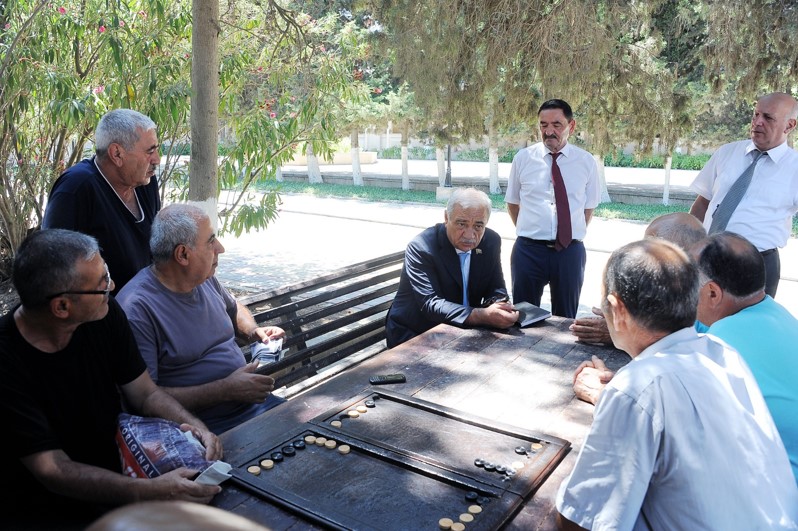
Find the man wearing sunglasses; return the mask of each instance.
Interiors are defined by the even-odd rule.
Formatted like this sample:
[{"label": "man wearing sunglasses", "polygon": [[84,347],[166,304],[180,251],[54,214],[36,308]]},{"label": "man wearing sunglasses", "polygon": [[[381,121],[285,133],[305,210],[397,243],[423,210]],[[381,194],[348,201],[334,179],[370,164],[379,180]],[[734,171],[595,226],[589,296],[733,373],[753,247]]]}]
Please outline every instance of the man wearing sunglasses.
[{"label": "man wearing sunglasses", "polygon": [[[196,472],[182,468],[153,479],[136,479],[123,475],[115,437],[119,414],[124,410],[143,416],[163,418],[177,422],[190,431],[206,446],[206,458],[213,460],[221,457],[221,444],[203,423],[152,382],[122,309],[109,295],[115,285],[93,237],[60,228],[34,232],[21,244],[14,261],[13,282],[22,303],[0,319],[0,420],[3,426],[3,455],[8,458],[5,480],[8,486],[3,520],[6,525],[83,525],[113,506],[145,500],[174,499],[208,503],[220,488],[198,484],[190,480]],[[31,499],[47,511],[29,511]]]}]

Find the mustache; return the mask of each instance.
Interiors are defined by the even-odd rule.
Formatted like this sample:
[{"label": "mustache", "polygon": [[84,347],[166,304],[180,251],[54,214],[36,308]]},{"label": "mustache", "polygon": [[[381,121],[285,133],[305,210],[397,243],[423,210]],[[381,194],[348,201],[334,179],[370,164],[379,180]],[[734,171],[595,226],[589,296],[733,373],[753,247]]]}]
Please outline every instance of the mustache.
[{"label": "mustache", "polygon": [[555,134],[550,134],[546,135],[544,134],[543,138],[546,139],[558,139],[558,136]]}]

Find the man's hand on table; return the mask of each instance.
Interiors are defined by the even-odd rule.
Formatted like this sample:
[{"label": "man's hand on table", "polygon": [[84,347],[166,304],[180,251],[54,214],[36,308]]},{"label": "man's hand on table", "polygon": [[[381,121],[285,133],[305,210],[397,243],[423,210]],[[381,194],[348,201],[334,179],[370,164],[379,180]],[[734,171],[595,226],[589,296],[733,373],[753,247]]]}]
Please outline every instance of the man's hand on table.
[{"label": "man's hand on table", "polygon": [[602,361],[597,356],[592,356],[592,359],[581,363],[575,372],[573,380],[573,386],[574,392],[579,399],[595,405],[602,391],[606,385],[614,377],[614,372],[608,369]]},{"label": "man's hand on table", "polygon": [[576,337],[578,341],[586,343],[613,346],[612,340],[608,330],[608,325],[600,308],[593,307],[592,312],[599,317],[577,318],[569,328]]},{"label": "man's hand on table", "polygon": [[519,312],[514,310],[512,306],[509,302],[496,302],[485,308],[474,308],[464,324],[471,326],[488,326],[501,329],[506,329],[511,327],[519,318]]}]

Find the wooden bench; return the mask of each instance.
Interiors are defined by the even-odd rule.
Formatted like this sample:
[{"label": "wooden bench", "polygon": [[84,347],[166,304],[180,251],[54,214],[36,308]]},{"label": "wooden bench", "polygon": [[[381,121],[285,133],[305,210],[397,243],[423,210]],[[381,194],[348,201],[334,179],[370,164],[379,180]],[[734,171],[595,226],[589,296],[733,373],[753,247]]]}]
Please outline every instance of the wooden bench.
[{"label": "wooden bench", "polygon": [[[404,251],[348,266],[311,280],[240,298],[239,301],[250,309],[258,324],[278,326],[285,330],[282,360],[260,366],[257,372],[274,376],[277,388],[293,386],[293,391],[282,392],[283,396],[297,394],[308,380],[318,380],[336,373],[350,365],[385,350],[385,317],[397,291],[404,257]],[[246,357],[250,358],[249,345],[241,345]]]}]

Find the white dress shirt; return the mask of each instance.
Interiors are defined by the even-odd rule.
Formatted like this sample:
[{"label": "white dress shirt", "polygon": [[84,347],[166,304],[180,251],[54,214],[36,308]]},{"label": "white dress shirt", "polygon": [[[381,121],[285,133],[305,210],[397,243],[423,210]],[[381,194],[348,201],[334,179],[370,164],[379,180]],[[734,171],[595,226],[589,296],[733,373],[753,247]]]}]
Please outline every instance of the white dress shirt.
[{"label": "white dress shirt", "polygon": [[[518,151],[513,160],[505,198],[507,203],[520,205],[516,228],[516,235],[533,239],[550,241],[556,239],[557,227],[556,205],[551,173],[552,159],[550,150],[541,142]],[[587,227],[584,210],[596,208],[600,200],[600,187],[597,164],[589,152],[567,143],[561,151],[561,155],[557,160],[567,192],[571,218],[572,238],[576,240],[584,240]]]},{"label": "white dress shirt", "polygon": [[[793,216],[798,210],[798,152],[784,144],[767,151],[767,156],[761,157],[755,168],[750,186],[729,220],[726,230],[737,233],[746,238],[761,251],[785,246],[791,234]],[[755,147],[750,139],[724,145],[715,152],[691,185],[692,190],[710,201],[704,220],[704,228],[709,229],[715,211],[731,187],[752,161],[750,153]]]}]

